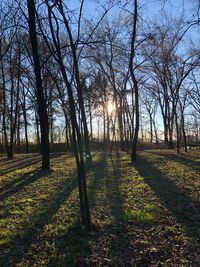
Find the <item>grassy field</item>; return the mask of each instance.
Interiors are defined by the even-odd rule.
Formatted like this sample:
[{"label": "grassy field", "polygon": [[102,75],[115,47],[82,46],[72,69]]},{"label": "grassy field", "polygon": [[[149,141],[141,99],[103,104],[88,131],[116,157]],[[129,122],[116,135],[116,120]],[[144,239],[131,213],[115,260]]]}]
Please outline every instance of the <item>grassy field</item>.
[{"label": "grassy field", "polygon": [[40,161],[40,156],[36,154],[24,155],[18,155],[12,160],[0,158],[0,262],[0,266],[39,266],[77,267],[90,266],[139,266],[143,267],[154,266],[200,266],[200,150],[194,150],[178,155],[174,151],[154,150],[140,152],[138,161],[133,167],[130,163],[130,155],[123,154],[110,156],[105,153],[95,153],[92,169],[88,173],[88,186],[93,228],[91,232],[87,233],[80,227],[79,218],[78,194],[74,158],[69,155],[57,155],[52,158],[52,170],[48,172],[39,171]]}]

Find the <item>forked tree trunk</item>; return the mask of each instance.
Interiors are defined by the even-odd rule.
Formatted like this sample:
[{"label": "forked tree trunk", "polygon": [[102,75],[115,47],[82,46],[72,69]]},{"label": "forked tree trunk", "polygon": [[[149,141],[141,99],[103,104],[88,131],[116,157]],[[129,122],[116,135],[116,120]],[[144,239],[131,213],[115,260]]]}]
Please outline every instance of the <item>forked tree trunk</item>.
[{"label": "forked tree trunk", "polygon": [[72,52],[73,64],[74,74],[76,82],[77,88],[77,93],[78,99],[81,115],[81,117],[83,125],[84,142],[85,148],[86,158],[86,162],[91,163],[92,163],[92,157],[90,148],[89,133],[88,129],[86,116],[84,104],[82,87],[80,78],[78,60],[76,46],[76,42],[74,42],[71,30],[69,24],[68,20],[63,9],[63,5],[61,1],[60,3],[58,3],[59,10],[62,17],[68,34],[71,51]]},{"label": "forked tree trunk", "polygon": [[91,222],[89,204],[87,192],[87,188],[85,170],[82,141],[81,135],[80,128],[78,124],[76,114],[75,103],[71,86],[68,80],[63,63],[61,57],[59,57],[60,59],[59,61],[61,69],[62,74],[68,90],[69,103],[70,107],[70,115],[72,128],[73,144],[73,148],[76,161],[78,176],[79,197],[80,203],[80,210],[82,222],[83,226],[84,224],[89,231],[91,227]]},{"label": "forked tree trunk", "polygon": [[[83,225],[89,230],[91,226],[91,222],[89,204],[88,200],[86,180],[85,169],[83,150],[80,129],[78,123],[76,110],[76,106],[74,98],[72,86],[68,79],[66,69],[64,64],[63,59],[57,38],[56,39],[52,20],[52,15],[53,11],[49,4],[49,0],[44,0],[48,8],[48,16],[53,42],[56,48],[56,54],[55,58],[59,65],[62,76],[67,89],[68,95],[69,106],[71,123],[72,128],[73,146],[77,169],[78,175],[78,182],[79,196],[80,206],[81,220]],[[83,102],[80,104],[79,99],[77,104],[85,106]],[[48,42],[44,34],[43,35],[47,44]]]}]

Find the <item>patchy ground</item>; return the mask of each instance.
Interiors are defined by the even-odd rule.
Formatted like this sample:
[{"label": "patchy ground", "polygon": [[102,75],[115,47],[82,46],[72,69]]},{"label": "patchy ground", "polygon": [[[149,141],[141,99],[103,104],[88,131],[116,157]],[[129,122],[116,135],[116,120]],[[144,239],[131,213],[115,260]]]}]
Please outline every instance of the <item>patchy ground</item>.
[{"label": "patchy ground", "polygon": [[36,266],[40,267],[45,266],[71,267],[76,266],[139,266],[143,267],[152,266],[200,266],[200,151],[194,150],[178,155],[173,151],[153,150],[141,152],[138,162],[133,167],[129,162],[129,155],[123,154],[111,157],[103,153],[96,153],[92,169],[88,174],[88,186],[93,227],[92,232],[86,233],[80,226],[79,222],[78,193],[76,179],[75,165],[72,155],[57,155],[52,158],[52,170],[48,172],[39,171],[40,162],[40,156],[35,154],[18,156],[12,160],[0,159],[0,172],[1,176],[0,185],[0,266]]}]

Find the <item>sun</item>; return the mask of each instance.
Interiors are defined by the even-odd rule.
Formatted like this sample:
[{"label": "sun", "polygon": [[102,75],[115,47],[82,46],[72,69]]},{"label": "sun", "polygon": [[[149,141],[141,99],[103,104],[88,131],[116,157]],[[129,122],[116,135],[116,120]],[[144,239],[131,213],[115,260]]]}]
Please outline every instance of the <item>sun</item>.
[{"label": "sun", "polygon": [[107,111],[109,115],[112,115],[115,111],[115,103],[113,101],[109,100],[107,103]]}]

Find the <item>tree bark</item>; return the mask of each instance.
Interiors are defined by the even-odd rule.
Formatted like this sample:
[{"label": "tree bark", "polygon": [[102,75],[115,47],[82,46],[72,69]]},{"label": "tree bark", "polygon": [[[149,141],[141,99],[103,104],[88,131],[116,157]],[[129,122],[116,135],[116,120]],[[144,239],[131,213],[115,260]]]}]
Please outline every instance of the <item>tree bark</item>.
[{"label": "tree bark", "polygon": [[139,93],[138,82],[136,78],[134,73],[133,62],[135,54],[135,50],[136,34],[137,27],[138,9],[138,5],[137,0],[134,0],[134,17],[132,33],[131,42],[131,49],[130,60],[129,64],[131,77],[134,87],[135,105],[135,127],[133,139],[132,144],[132,148],[131,161],[132,163],[136,161],[137,144],[138,140],[139,126]]},{"label": "tree bark", "polygon": [[33,0],[27,0],[28,14],[29,31],[31,44],[32,48],[32,52],[34,68],[35,75],[36,81],[37,97],[38,111],[40,123],[41,139],[42,164],[42,170],[49,170],[50,168],[50,162],[49,151],[50,153],[49,139],[48,118],[47,111],[42,82],[41,73],[41,69],[39,56],[38,49],[38,44],[36,31],[36,27],[35,12],[36,14],[35,5],[35,1]]}]

